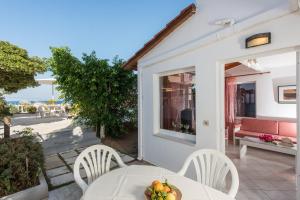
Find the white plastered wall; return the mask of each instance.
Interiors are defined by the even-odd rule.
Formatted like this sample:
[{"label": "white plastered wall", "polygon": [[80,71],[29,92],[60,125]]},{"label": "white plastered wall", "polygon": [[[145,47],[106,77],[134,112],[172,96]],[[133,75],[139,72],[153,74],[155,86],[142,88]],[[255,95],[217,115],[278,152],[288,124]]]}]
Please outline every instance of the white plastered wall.
[{"label": "white plastered wall", "polygon": [[[224,150],[224,122],[223,111],[224,105],[222,104],[224,92],[222,88],[224,80],[220,74],[224,73],[223,67],[225,63],[247,58],[252,56],[276,53],[288,48],[293,48],[300,45],[300,13],[296,12],[288,15],[282,11],[277,12],[283,14],[274,20],[268,20],[263,23],[259,23],[248,28],[242,25],[223,30],[223,34],[216,38],[215,36],[196,39],[188,42],[191,27],[201,27],[202,21],[199,25],[197,18],[202,16],[198,13],[190,19],[169,37],[164,40],[160,45],[145,56],[138,63],[139,74],[143,74],[140,81],[140,111],[139,122],[141,125],[139,132],[140,138],[139,153],[139,157],[154,164],[176,171],[180,168],[187,156],[192,152],[198,149],[205,148],[210,148]],[[196,74],[196,113],[197,119],[196,124],[196,145],[188,144],[172,140],[159,137],[155,135],[154,126],[154,120],[157,116],[154,115],[154,99],[158,97],[154,95],[154,76],[160,73],[195,66]],[[272,32],[272,44],[250,49],[244,49],[244,39],[251,35],[263,32]],[[209,126],[202,125],[204,120],[209,121]]]}]

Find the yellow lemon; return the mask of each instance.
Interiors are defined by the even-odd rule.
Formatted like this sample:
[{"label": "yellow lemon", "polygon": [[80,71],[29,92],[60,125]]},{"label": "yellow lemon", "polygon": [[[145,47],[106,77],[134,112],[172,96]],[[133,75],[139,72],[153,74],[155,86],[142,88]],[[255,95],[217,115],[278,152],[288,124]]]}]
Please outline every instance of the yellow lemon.
[{"label": "yellow lemon", "polygon": [[168,193],[166,199],[167,200],[176,200],[176,198],[174,194],[170,193]]},{"label": "yellow lemon", "polygon": [[155,199],[156,197],[156,195],[157,194],[153,193],[152,192],[151,199]]}]

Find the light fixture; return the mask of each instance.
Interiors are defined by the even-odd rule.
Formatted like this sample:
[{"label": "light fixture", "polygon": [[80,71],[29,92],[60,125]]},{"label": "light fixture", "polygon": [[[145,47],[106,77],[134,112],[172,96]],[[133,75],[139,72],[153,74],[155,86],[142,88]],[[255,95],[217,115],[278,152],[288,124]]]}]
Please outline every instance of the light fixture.
[{"label": "light fixture", "polygon": [[271,33],[269,32],[267,33],[262,33],[256,34],[251,36],[246,39],[246,48],[250,48],[259,46],[269,44],[271,43]]},{"label": "light fixture", "polygon": [[236,23],[234,19],[223,19],[219,20],[213,23],[216,25],[227,26],[231,26],[235,24]]},{"label": "light fixture", "polygon": [[257,59],[253,58],[251,59],[249,59],[245,62],[242,63],[244,64],[248,67],[253,69],[257,71],[261,71],[263,70],[261,66],[258,62]]}]

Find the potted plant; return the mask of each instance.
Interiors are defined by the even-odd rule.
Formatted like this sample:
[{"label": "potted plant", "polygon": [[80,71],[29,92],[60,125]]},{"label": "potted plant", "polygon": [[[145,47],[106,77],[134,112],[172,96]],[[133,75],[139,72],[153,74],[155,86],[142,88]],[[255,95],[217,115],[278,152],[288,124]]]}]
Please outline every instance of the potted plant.
[{"label": "potted plant", "polygon": [[0,140],[0,200],[12,199],[17,200],[39,200],[44,199],[48,197],[48,187],[42,172],[44,160],[43,155],[42,146],[32,134],[32,129],[26,129],[17,133],[21,136],[13,139],[7,138]]}]

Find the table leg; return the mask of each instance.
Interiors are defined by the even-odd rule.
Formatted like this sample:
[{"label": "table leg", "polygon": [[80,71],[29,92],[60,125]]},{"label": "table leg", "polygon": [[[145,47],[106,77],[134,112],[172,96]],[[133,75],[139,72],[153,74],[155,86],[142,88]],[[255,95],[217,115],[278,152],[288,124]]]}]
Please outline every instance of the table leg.
[{"label": "table leg", "polygon": [[241,144],[240,142],[240,159],[241,159],[246,155],[247,151],[247,145]]}]

